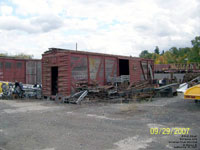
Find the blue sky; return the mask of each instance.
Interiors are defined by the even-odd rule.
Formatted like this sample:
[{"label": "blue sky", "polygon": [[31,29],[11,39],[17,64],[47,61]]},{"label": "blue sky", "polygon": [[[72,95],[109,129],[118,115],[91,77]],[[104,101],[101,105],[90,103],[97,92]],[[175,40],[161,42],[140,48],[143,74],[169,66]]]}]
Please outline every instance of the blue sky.
[{"label": "blue sky", "polygon": [[41,58],[41,54],[49,48],[54,47],[70,49],[75,49],[76,41],[78,44],[78,50],[97,52],[133,56],[138,56],[142,50],[146,50],[153,51],[157,45],[162,50],[166,50],[174,46],[180,47],[191,46],[190,41],[196,36],[200,35],[200,0],[147,0],[109,0],[111,1],[103,0],[100,1],[88,0],[8,0],[0,0],[0,51],[12,54],[22,53],[33,54],[35,58]]}]

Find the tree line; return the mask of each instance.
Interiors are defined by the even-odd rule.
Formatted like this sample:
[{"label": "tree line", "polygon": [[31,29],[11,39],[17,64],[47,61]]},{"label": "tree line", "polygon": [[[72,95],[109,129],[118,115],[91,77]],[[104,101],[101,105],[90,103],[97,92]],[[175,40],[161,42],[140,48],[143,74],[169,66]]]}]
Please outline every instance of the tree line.
[{"label": "tree line", "polygon": [[13,58],[26,59],[33,59],[33,55],[29,55],[27,54],[21,53],[14,55],[10,55],[6,53],[0,53],[0,57],[9,57]]},{"label": "tree line", "polygon": [[183,63],[200,63],[200,36],[197,36],[191,41],[192,47],[188,47],[182,48],[173,47],[168,50],[160,52],[160,50],[158,46],[157,45],[153,53],[151,53],[147,50],[143,50],[140,54],[139,57],[143,58],[147,58],[152,59],[154,60],[155,64],[166,64]]}]

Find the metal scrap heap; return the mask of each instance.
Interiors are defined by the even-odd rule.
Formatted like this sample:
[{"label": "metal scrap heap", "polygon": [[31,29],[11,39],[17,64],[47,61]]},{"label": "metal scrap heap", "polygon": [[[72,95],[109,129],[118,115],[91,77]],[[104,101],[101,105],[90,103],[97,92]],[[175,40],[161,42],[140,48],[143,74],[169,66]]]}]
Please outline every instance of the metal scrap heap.
[{"label": "metal scrap heap", "polygon": [[81,82],[77,82],[76,87],[76,92],[73,94],[69,96],[63,96],[59,94],[56,95],[56,101],[66,103],[80,104],[83,99],[87,97],[90,101],[117,102],[124,102],[134,100],[139,100],[146,99],[151,100],[151,98],[156,97],[171,97],[176,95],[176,89],[178,88],[178,84],[177,83],[169,84],[164,86],[158,87],[158,86],[157,82],[147,81],[143,81],[137,82],[130,84],[129,83],[128,77],[119,77],[115,78],[110,78],[110,82],[106,85],[102,86],[98,85],[96,82],[88,84],[88,83],[83,81]]},{"label": "metal scrap heap", "polygon": [[21,98],[19,99],[26,98],[37,99],[41,99],[42,97],[42,89],[41,85],[35,85],[23,84],[19,82],[11,83],[9,83],[3,82],[1,85],[2,92],[0,96],[2,100],[3,99],[16,99]]}]

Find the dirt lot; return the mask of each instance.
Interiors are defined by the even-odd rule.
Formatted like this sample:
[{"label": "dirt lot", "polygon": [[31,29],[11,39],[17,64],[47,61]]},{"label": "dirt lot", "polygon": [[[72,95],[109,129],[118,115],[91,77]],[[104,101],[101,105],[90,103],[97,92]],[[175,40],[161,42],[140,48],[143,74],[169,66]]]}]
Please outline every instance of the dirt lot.
[{"label": "dirt lot", "polygon": [[[64,104],[57,104],[51,101],[25,101],[19,100],[15,101],[7,100],[0,100],[0,150],[146,150],[169,150],[173,149],[180,150],[200,150],[200,103],[196,104],[192,101],[182,99],[180,95],[173,98],[164,98],[156,99],[152,102],[148,102],[127,104],[89,103],[80,105]],[[183,142],[187,140],[180,140],[182,135],[174,135],[174,132],[170,135],[159,134],[155,135],[150,135],[150,128],[171,128],[190,128],[189,135],[194,137],[193,141],[195,142],[196,135],[198,143],[196,148],[189,147],[185,148],[178,148],[178,146],[182,146],[181,141]]]}]

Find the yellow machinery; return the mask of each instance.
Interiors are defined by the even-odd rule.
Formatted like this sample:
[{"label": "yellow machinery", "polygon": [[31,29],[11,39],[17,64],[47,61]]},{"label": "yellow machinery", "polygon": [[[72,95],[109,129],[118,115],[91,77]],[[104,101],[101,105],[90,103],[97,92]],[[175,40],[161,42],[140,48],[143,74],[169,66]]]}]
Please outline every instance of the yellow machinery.
[{"label": "yellow machinery", "polygon": [[190,99],[195,100],[196,103],[198,99],[199,101],[200,99],[200,84],[196,85],[186,90],[184,94],[184,99]]},{"label": "yellow machinery", "polygon": [[7,86],[9,83],[9,82],[0,81],[0,93],[2,93],[2,85],[4,82]]}]

